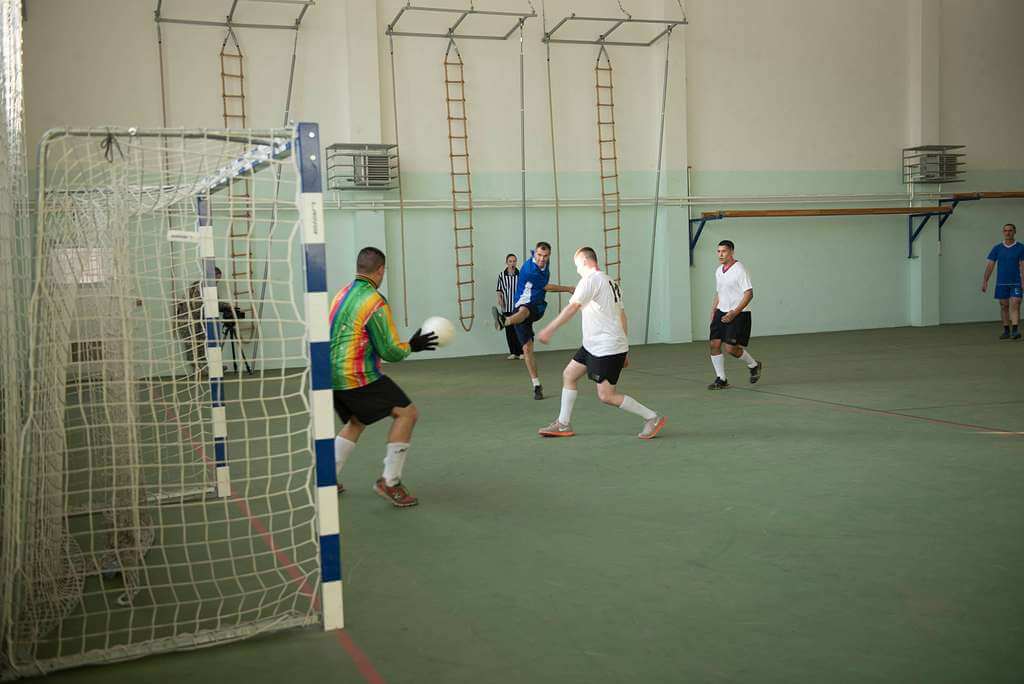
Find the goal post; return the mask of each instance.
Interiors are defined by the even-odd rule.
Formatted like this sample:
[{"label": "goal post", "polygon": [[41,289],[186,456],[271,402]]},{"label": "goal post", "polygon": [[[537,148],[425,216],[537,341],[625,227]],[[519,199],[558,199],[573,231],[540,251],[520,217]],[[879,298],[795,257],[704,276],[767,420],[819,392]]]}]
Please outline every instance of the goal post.
[{"label": "goal post", "polygon": [[[36,218],[27,318],[26,400],[11,458],[19,462],[5,514],[5,597],[0,674],[22,675],[207,645],[300,625],[343,628],[340,530],[333,453],[334,426],[328,349],[326,256],[318,126],[304,124],[265,130],[145,129],[64,129],[47,132],[39,146]],[[256,262],[243,288],[260,298],[244,307],[231,300],[230,261],[239,237],[228,235],[229,218],[242,210],[252,217],[245,248]],[[259,332],[258,358],[236,338],[239,310],[251,312],[245,321]],[[252,190],[243,196],[229,190],[243,180]]]}]

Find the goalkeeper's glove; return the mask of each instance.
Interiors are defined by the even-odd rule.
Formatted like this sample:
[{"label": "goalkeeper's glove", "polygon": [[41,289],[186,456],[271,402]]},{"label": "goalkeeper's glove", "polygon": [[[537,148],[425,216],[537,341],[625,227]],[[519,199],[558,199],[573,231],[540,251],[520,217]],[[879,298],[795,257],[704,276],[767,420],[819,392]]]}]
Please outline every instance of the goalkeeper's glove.
[{"label": "goalkeeper's glove", "polygon": [[438,336],[433,332],[422,333],[420,328],[410,338],[409,343],[412,352],[429,351],[437,349]]}]

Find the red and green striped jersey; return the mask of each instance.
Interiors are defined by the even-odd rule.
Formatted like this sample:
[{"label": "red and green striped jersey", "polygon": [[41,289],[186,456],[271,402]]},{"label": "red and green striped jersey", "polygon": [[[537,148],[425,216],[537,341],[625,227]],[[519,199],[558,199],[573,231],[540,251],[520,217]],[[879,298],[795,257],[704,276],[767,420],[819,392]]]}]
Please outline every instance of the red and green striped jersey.
[{"label": "red and green striped jersey", "polygon": [[330,308],[330,356],[334,389],[343,390],[358,388],[369,384],[382,377],[381,359],[391,362],[401,361],[411,353],[410,344],[400,341],[389,305],[370,280],[358,275],[355,280],[336,294]]}]

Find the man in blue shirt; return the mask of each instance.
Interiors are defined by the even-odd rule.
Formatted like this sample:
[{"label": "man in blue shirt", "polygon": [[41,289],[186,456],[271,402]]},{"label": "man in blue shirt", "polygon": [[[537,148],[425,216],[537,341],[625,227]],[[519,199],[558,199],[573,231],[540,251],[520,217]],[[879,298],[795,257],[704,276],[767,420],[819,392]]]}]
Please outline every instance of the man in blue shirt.
[{"label": "man in blue shirt", "polygon": [[543,398],[542,386],[539,380],[537,366],[533,353],[534,345],[533,323],[543,317],[547,304],[545,296],[547,292],[558,292],[573,293],[573,288],[549,283],[550,276],[549,263],[551,248],[549,243],[542,241],[536,244],[535,249],[520,269],[514,300],[510,309],[515,312],[507,317],[494,306],[492,309],[496,330],[514,326],[515,332],[522,346],[524,360],[531,379],[535,399],[539,400]]},{"label": "man in blue shirt", "polygon": [[988,261],[983,277],[982,292],[986,292],[989,280],[994,269],[997,274],[994,296],[1000,303],[1003,332],[999,339],[1020,339],[1019,323],[1022,294],[1024,283],[1022,263],[1024,263],[1024,245],[1015,241],[1016,227],[1012,222],[1003,226],[1003,241],[992,248],[987,257]]}]

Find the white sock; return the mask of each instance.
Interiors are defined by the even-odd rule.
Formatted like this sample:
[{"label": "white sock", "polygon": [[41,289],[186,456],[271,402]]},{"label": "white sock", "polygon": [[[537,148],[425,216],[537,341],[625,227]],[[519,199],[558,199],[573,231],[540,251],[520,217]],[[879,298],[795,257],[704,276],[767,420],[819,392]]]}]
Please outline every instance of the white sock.
[{"label": "white sock", "polygon": [[639,416],[645,420],[649,420],[653,418],[658,414],[641,404],[628,395],[624,395],[623,401],[620,407],[623,410]]},{"label": "white sock", "polygon": [[337,480],[340,481],[342,470],[349,457],[357,444],[341,436],[336,436],[334,443],[334,451],[336,474]]},{"label": "white sock", "polygon": [[710,357],[716,373],[716,377],[726,380],[725,361],[723,355],[719,354],[720,355],[713,355]]},{"label": "white sock", "polygon": [[536,387],[541,385],[539,378],[535,377],[531,377],[532,386]]},{"label": "white sock", "polygon": [[757,361],[751,356],[747,350],[744,350],[742,355],[739,358],[751,369],[757,367]]},{"label": "white sock", "polygon": [[401,478],[409,447],[409,443],[400,443],[396,442],[387,444],[387,454],[384,460],[384,464],[383,477],[387,486],[393,486],[399,482]]},{"label": "white sock", "polygon": [[579,391],[563,388],[561,396],[561,407],[558,419],[558,422],[567,426],[570,422],[574,404]]}]

